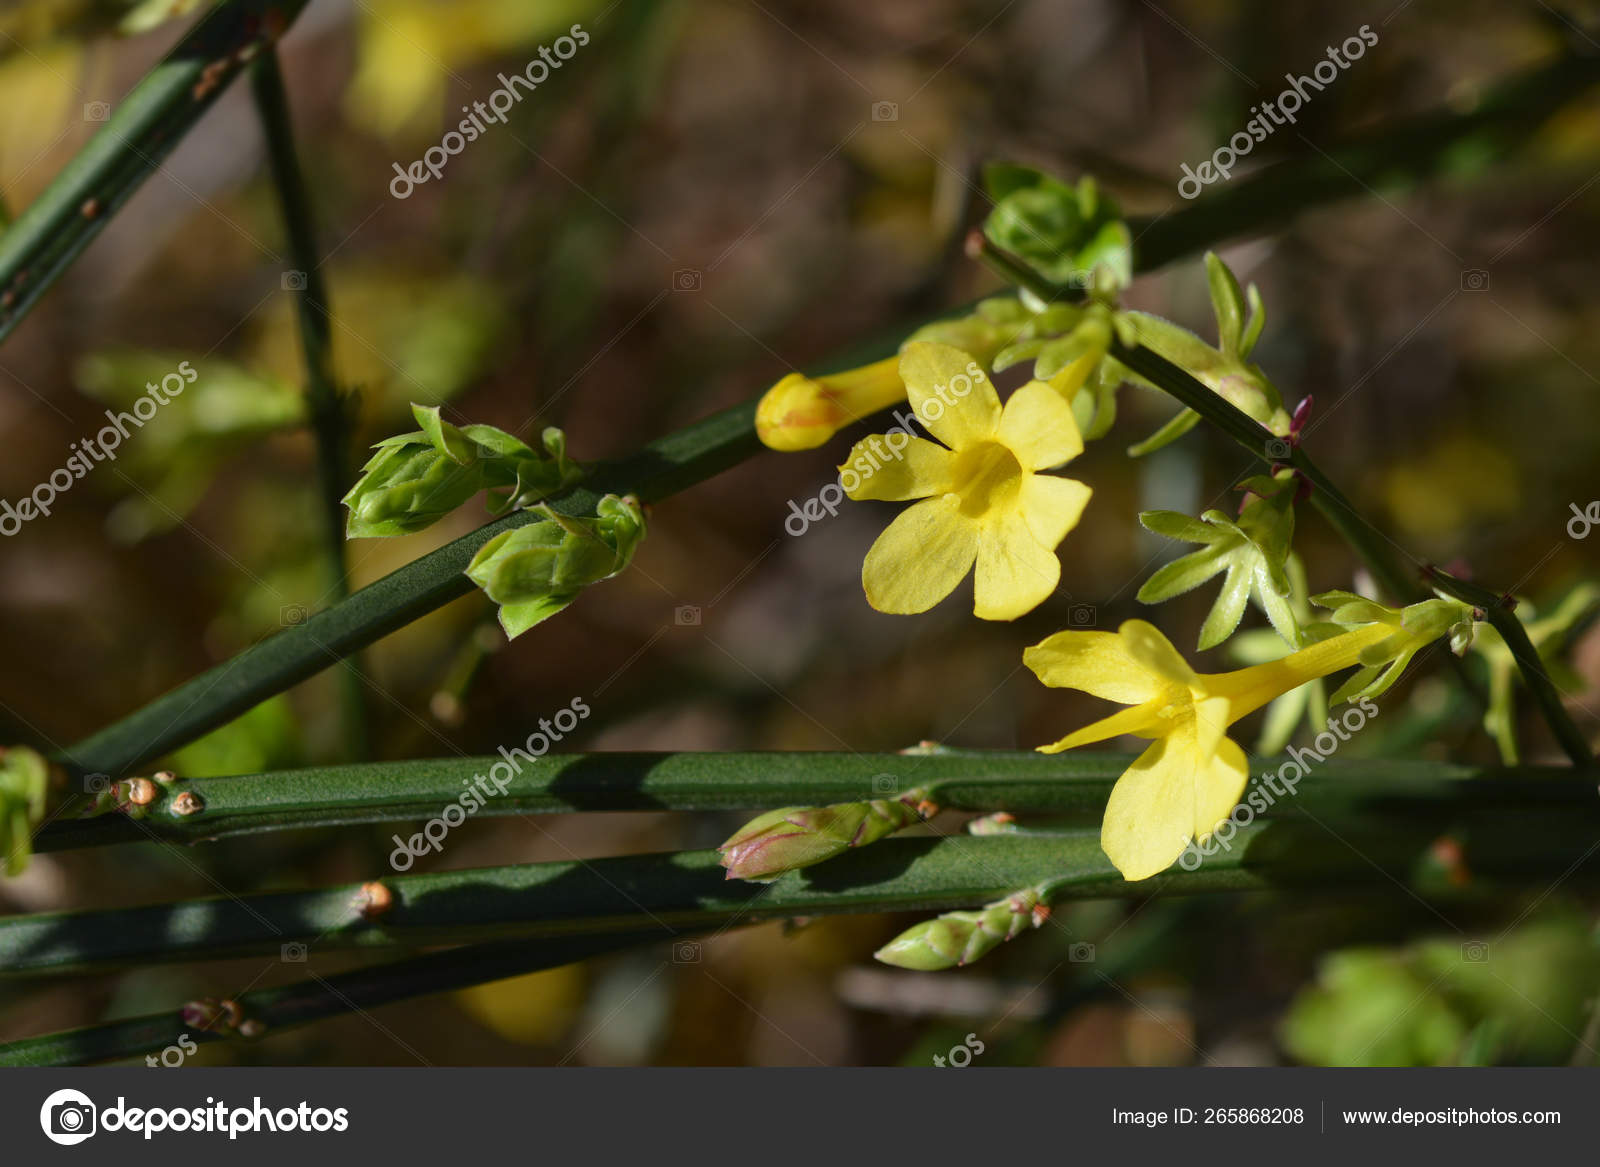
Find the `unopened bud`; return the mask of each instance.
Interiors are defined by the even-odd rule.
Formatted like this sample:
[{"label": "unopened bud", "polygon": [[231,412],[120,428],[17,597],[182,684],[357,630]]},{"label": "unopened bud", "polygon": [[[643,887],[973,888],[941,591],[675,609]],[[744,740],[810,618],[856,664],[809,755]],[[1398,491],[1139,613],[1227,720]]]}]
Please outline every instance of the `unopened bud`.
[{"label": "unopened bud", "polygon": [[813,379],[797,372],[789,374],[771,387],[758,403],[755,424],[759,439],[771,449],[790,452],[814,448],[825,443],[843,427],[906,399],[908,393],[898,371],[899,357],[893,357],[858,368]]},{"label": "unopened bud", "polygon": [[597,503],[595,516],[569,516],[541,507],[544,519],[503,532],[484,544],[470,562],[465,572],[500,608],[500,622],[509,637],[515,637],[570,604],[584,588],[623,571],[646,532],[642,507],[633,496],[606,495]]},{"label": "unopened bud", "polygon": [[938,971],[973,963],[1002,943],[1029,929],[1041,926],[1050,913],[1037,888],[1029,888],[976,910],[951,912],[913,926],[874,954],[878,960],[894,966],[921,971]]},{"label": "unopened bud", "polygon": [[919,821],[936,810],[919,789],[895,800],[881,799],[816,807],[789,807],[765,813],[745,825],[719,848],[728,876],[758,882],[769,882],[785,872],[820,863],[852,848],[868,845]]}]

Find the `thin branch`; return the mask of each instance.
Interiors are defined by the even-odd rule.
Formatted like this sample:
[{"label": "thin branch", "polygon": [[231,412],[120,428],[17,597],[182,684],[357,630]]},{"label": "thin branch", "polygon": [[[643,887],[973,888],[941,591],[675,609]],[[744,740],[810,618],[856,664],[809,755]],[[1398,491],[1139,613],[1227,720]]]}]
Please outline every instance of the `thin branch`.
[{"label": "thin branch", "polygon": [[[285,274],[285,288],[294,295],[307,380],[307,413],[317,452],[317,483],[329,596],[337,603],[349,596],[343,499],[352,481],[349,452],[352,435],[352,418],[348,400],[336,384],[333,368],[329,301],[317,243],[314,215],[294,143],[291,115],[276,48],[268,46],[259,53],[251,72],[252,92],[263,130],[272,177],[284,223],[293,270]],[[357,761],[369,755],[363,687],[357,661],[346,660],[338,672],[345,757]]]},{"label": "thin branch", "polygon": [[1547,673],[1544,662],[1529,638],[1521,621],[1515,614],[1516,601],[1513,597],[1495,593],[1470,582],[1458,579],[1437,568],[1430,568],[1426,576],[1438,590],[1481,611],[1501,636],[1516,662],[1524,681],[1561,746],[1577,767],[1593,769],[1596,760],[1587,739],[1568,714],[1558,691]]},{"label": "thin branch", "polygon": [[305,0],[225,0],[210,11],[117,106],[104,125],[40,195],[0,237],[0,340],[5,338],[182,139],[251,58],[279,38],[305,5]]},{"label": "thin branch", "polygon": [[[754,810],[894,797],[917,789],[945,810],[976,813],[1000,811],[1069,816],[1097,824],[1111,788],[1130,762],[1126,754],[943,750],[934,754],[811,752],[562,754],[519,760],[516,771],[499,755],[311,768],[232,777],[185,779],[155,785],[156,796],[136,822],[117,812],[54,822],[34,839],[35,851],[154,840],[188,844],[259,832],[377,822],[423,822],[437,817],[470,789],[483,797],[475,815],[488,817],[573,812]],[[1488,767],[1429,762],[1329,759],[1299,784],[1295,806],[1314,809],[1414,810],[1444,804],[1469,808],[1559,803],[1580,807],[1593,802],[1593,788],[1562,769]],[[1282,758],[1254,760],[1251,772],[1267,775],[1286,765]]]}]

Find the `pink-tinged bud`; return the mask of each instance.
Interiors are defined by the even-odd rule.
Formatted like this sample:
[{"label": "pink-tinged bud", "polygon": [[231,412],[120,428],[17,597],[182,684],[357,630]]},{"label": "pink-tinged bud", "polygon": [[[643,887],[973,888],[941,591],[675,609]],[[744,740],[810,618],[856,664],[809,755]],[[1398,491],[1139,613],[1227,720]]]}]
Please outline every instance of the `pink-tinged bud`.
[{"label": "pink-tinged bud", "polygon": [[758,882],[769,882],[785,872],[822,862],[852,848],[870,844],[917,822],[935,809],[919,790],[896,800],[875,800],[818,807],[791,807],[767,812],[748,823],[719,847],[728,876]]}]

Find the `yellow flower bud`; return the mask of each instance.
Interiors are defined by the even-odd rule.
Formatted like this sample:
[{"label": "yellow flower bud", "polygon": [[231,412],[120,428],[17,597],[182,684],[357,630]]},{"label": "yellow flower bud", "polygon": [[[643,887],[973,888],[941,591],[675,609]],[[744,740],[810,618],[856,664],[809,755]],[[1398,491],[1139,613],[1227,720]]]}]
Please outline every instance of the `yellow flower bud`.
[{"label": "yellow flower bud", "polygon": [[800,373],[790,373],[774,385],[757,404],[756,429],[761,441],[770,448],[786,453],[819,447],[845,426],[906,399],[907,392],[898,370],[898,356],[821,378],[810,378]]}]

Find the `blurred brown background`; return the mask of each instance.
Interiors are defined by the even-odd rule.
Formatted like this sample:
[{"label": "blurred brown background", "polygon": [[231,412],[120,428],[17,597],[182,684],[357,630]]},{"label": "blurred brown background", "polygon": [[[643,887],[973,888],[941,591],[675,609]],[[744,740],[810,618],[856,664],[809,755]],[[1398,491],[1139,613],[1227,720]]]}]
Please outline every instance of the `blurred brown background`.
[{"label": "blurred brown background", "polygon": [[[692,0],[664,3],[312,2],[282,46],[303,161],[317,201],[341,377],[360,392],[362,444],[410,428],[407,402],[446,403],[446,416],[532,434],[559,424],[579,459],[615,457],[858,341],[897,332],[996,286],[958,247],[984,209],[974,168],[994,156],[1097,177],[1131,215],[1181,206],[1174,183],[1250,118],[1249,108],[1367,24],[1380,42],[1250,157],[1250,168],[1426,108],[1470,105],[1490,82],[1552,56],[1561,33],[1536,6],[1432,1],[1362,4]],[[783,531],[788,501],[815,495],[853,434],[805,455],[764,455],[658,506],[633,569],[507,648],[476,593],[391,636],[363,657],[379,757],[491,753],[578,696],[594,713],[561,749],[896,749],[926,738],[968,746],[1031,747],[1094,714],[1093,703],[1039,686],[1019,654],[1087,604],[1102,629],[1147,611],[1132,596],[1164,548],[1133,522],[1138,509],[1226,507],[1249,458],[1203,427],[1149,461],[1123,455],[1173,412],[1156,394],[1125,386],[1117,428],[1073,466],[1096,500],[1065,545],[1062,592],[1014,626],[975,622],[962,592],[923,618],[877,615],[860,595],[859,562],[892,508],[854,504],[797,539]],[[325,602],[317,580],[310,441],[264,402],[292,402],[302,375],[284,279],[288,264],[248,93],[236,85],[0,352],[0,498],[23,496],[153,375],[191,359],[206,383],[241,390],[161,416],[0,549],[0,739],[51,748],[74,740]],[[1600,234],[1600,95],[1589,94],[1552,120],[1513,157],[1471,160],[1452,178],[1308,213],[1283,232],[1223,249],[1240,278],[1261,285],[1269,321],[1255,356],[1292,403],[1314,394],[1312,454],[1405,549],[1539,599],[1559,595],[1600,558],[1563,526],[1600,492],[1594,246]],[[1441,924],[1403,895],[1073,907],[1071,934],[1096,938],[1097,964],[1069,960],[1067,930],[1046,930],[940,982],[892,978],[869,954],[909,920],[844,917],[787,936],[774,924],[718,938],[691,964],[653,950],[338,1022],[196,1056],[280,1063],[922,1063],[976,1029],[990,1044],[981,1064],[1281,1061],[1278,1020],[1327,949],[1432,936]],[[382,869],[391,831],[349,829],[179,852],[144,846],[38,857],[25,877],[0,885],[0,911],[97,906],[357,880]],[[174,25],[128,39],[15,26],[0,59],[0,185],[13,212],[25,206],[95,130],[93,104],[115,103],[178,35]],[[78,982],[0,985],[0,1039],[301,977],[300,965],[241,961]],[[433,869],[715,845],[735,820],[638,815],[478,821],[459,830]],[[328,759],[336,744],[326,675],[175,758],[184,773],[238,773]],[[388,185],[460,116],[575,22],[591,41],[405,200]],[[1493,749],[1433,670],[1408,682],[1411,712],[1362,736],[1360,752],[1488,760]],[[1127,300],[1214,337],[1199,256],[1137,281]],[[424,535],[351,544],[357,583],[367,583],[482,521],[475,503]],[[1306,509],[1297,540],[1315,589],[1351,586],[1353,557]],[[1208,587],[1161,610],[1159,622],[1186,651],[1213,595]],[[1592,682],[1600,651],[1590,639],[1577,662]],[[1529,758],[1554,756],[1529,720]],[[318,973],[350,963],[311,951]],[[1562,10],[1592,29],[1592,4]]]}]

